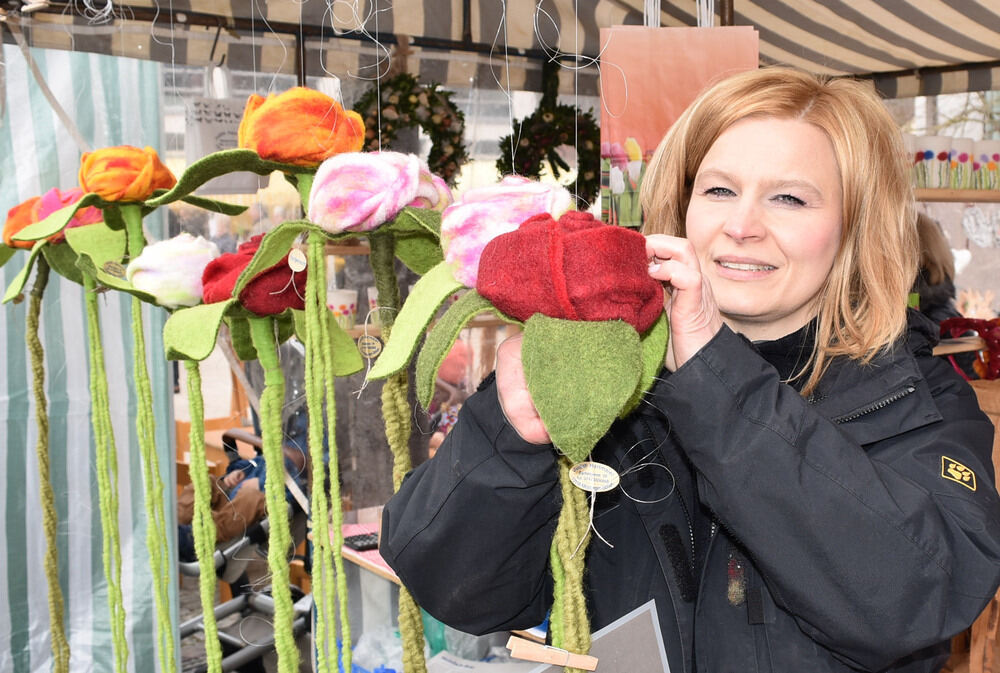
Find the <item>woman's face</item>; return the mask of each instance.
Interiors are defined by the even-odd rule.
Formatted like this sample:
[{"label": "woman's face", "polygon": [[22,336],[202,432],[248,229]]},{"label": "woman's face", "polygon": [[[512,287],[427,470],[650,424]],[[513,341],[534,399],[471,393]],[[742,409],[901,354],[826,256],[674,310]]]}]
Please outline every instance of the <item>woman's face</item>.
[{"label": "woman's face", "polygon": [[686,216],[686,231],[726,323],[752,340],[774,339],[797,330],[815,317],[817,296],[831,270],[839,245],[842,223],[842,185],[833,148],[825,132],[810,123],[791,119],[763,118],[742,120],[725,131],[713,144],[699,166]]}]

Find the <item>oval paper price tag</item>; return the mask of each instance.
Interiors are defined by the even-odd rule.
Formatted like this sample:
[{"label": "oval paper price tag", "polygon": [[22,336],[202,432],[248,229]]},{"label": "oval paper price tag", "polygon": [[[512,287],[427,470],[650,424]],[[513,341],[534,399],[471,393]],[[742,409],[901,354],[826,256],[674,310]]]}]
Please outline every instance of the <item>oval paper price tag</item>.
[{"label": "oval paper price tag", "polygon": [[120,279],[126,278],[126,268],[118,262],[112,261],[108,261],[102,266],[102,270],[110,276]]},{"label": "oval paper price tag", "polygon": [[382,352],[382,343],[377,337],[370,335],[363,335],[357,339],[357,347],[362,356],[368,359],[374,359]]},{"label": "oval paper price tag", "polygon": [[590,492],[602,492],[611,490],[619,485],[620,478],[617,472],[609,466],[595,462],[581,462],[570,468],[569,476],[572,483],[580,489]]},{"label": "oval paper price tag", "polygon": [[288,264],[293,272],[300,272],[307,268],[307,259],[305,253],[301,250],[297,248],[293,248],[289,253],[288,258]]}]

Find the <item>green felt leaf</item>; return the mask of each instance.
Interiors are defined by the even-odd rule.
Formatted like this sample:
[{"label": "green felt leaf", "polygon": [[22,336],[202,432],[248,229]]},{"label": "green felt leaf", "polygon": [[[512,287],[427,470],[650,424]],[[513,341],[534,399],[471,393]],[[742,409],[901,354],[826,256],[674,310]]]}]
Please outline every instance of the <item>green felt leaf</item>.
[{"label": "green felt leaf", "polygon": [[30,241],[47,238],[64,229],[79,209],[101,201],[96,193],[86,193],[78,202],[55,211],[40,221],[25,227],[12,236],[14,240]]},{"label": "green felt leaf", "polygon": [[639,335],[631,325],[620,320],[595,322],[563,320],[535,314],[525,322],[522,358],[528,389],[555,447],[575,463],[584,460],[631,398],[640,379],[642,356]]},{"label": "green felt leaf", "polygon": [[154,296],[137,289],[125,279],[125,268],[122,262],[126,254],[127,236],[125,228],[116,230],[109,228],[103,223],[71,228],[65,232],[68,243],[78,256],[76,265],[82,272],[95,279],[101,284],[113,289],[131,294],[148,303],[156,303]]},{"label": "green felt leaf", "polygon": [[14,278],[6,290],[1,303],[6,303],[16,298],[21,294],[30,274],[38,255],[39,255],[44,247],[48,245],[47,241],[41,239],[33,246],[23,267]]},{"label": "green felt leaf", "polygon": [[249,319],[244,315],[230,317],[227,321],[230,331],[230,337],[234,352],[241,361],[252,361],[257,359],[257,354],[256,349],[252,342]]},{"label": "green felt leaf", "polygon": [[438,239],[440,238],[441,212],[433,209],[406,206],[400,211],[392,222],[382,225],[396,232],[426,232]]},{"label": "green felt leaf", "polygon": [[113,230],[104,223],[97,223],[65,230],[66,240],[70,247],[79,255],[87,255],[96,266],[102,267],[108,262],[120,263],[125,256],[127,240],[124,228]]},{"label": "green felt leaf", "polygon": [[230,149],[209,154],[188,166],[172,189],[145,202],[147,206],[156,207],[182,199],[213,178],[234,172],[251,172],[261,175],[266,175],[276,170],[298,172],[309,169],[262,160],[255,151],[247,149]]},{"label": "green felt leaf", "polygon": [[208,211],[215,212],[231,216],[239,215],[247,210],[247,206],[240,205],[192,195],[188,195],[179,200]]},{"label": "green felt leaf", "polygon": [[477,315],[490,310],[500,318],[516,324],[516,321],[498,312],[491,303],[472,289],[464,294],[451,306],[429,332],[417,359],[416,372],[416,391],[418,400],[425,409],[429,406],[433,393],[438,370],[461,331],[470,320]]},{"label": "green felt leaf", "polygon": [[[326,317],[328,322],[331,344],[332,367],[334,376],[349,376],[361,370],[364,366],[364,361],[353,338],[336,322],[332,312],[326,311]],[[302,342],[306,343],[305,311],[292,310],[297,338]]]},{"label": "green felt leaf", "polygon": [[654,380],[664,365],[666,350],[669,339],[668,321],[665,313],[661,313],[656,322],[642,335],[640,340],[642,352],[642,371],[638,385],[628,403],[618,416],[623,418],[633,411],[640,403],[643,395],[652,387]]},{"label": "green felt leaf", "polygon": [[118,273],[125,268],[120,265],[116,266],[112,263],[106,263],[99,267],[88,254],[80,254],[77,261],[77,267],[85,274],[95,279],[104,286],[133,295],[145,302],[155,304],[156,300],[154,296],[136,288]]},{"label": "green felt leaf", "polygon": [[203,360],[209,356],[215,347],[219,329],[226,311],[236,301],[231,299],[226,301],[212,304],[203,304],[174,311],[165,323],[163,334],[166,358],[172,360]]},{"label": "green felt leaf", "polygon": [[0,267],[6,264],[9,259],[14,255],[18,248],[12,248],[2,244],[0,244]]},{"label": "green felt leaf", "polygon": [[264,236],[258,249],[251,261],[241,273],[234,287],[233,296],[238,296],[249,282],[260,273],[280,262],[283,257],[288,254],[295,240],[301,233],[311,230],[319,230],[316,225],[306,220],[291,220],[283,223]]},{"label": "green felt leaf", "polygon": [[51,244],[45,247],[42,253],[49,265],[56,273],[65,278],[79,284],[83,284],[83,277],[81,271],[77,266],[78,256],[71,246],[65,243]]},{"label": "green felt leaf", "polygon": [[295,333],[294,326],[294,321],[291,313],[292,309],[287,309],[280,314],[273,316],[277,327],[276,334],[276,343],[280,345],[289,339]]},{"label": "green felt leaf", "polygon": [[365,364],[355,341],[337,322],[331,311],[327,311],[327,318],[330,332],[332,365],[334,376],[349,376],[362,370]]},{"label": "green felt leaf", "polygon": [[395,255],[411,270],[421,276],[444,260],[443,254],[438,239],[428,234],[396,234]]},{"label": "green felt leaf", "polygon": [[306,335],[307,331],[305,315],[305,310],[290,309],[292,312],[294,328],[294,333],[297,339],[304,344],[307,342]]},{"label": "green felt leaf", "polygon": [[393,325],[391,335],[367,377],[369,379],[379,379],[386,378],[405,368],[409,363],[428,326],[440,307],[450,295],[465,287],[453,277],[451,265],[441,262],[418,280],[400,310]]},{"label": "green felt leaf", "polygon": [[110,228],[117,231],[125,229],[125,221],[122,216],[119,207],[114,204],[106,206],[103,210],[104,220],[105,224]]}]

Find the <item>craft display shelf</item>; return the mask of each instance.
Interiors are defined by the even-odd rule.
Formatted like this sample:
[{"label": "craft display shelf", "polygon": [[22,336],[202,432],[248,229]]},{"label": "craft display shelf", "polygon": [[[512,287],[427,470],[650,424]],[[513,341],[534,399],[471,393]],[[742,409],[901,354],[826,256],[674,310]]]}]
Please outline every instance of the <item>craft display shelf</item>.
[{"label": "craft display shelf", "polygon": [[1000,190],[934,189],[924,188],[915,190],[915,197],[917,201],[926,202],[950,202],[1000,203]]}]

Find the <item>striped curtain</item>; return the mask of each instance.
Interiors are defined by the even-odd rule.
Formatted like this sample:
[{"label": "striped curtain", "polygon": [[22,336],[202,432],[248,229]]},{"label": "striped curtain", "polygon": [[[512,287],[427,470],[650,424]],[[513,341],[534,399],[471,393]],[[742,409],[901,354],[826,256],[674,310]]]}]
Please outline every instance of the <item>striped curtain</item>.
[{"label": "striped curtain", "polygon": [[[57,505],[60,578],[65,602],[65,626],[71,649],[71,671],[113,671],[111,636],[103,564],[94,449],[91,433],[87,351],[87,334],[82,287],[52,274],[42,305],[41,329],[45,352],[46,386],[49,403],[51,476]],[[0,671],[22,673],[51,670],[52,658],[49,637],[48,589],[43,564],[45,547],[35,449],[37,433],[29,358],[25,342],[26,302],[0,306],[0,495],[0,623]],[[137,404],[131,373],[132,351],[129,298],[123,293],[102,294],[100,315],[113,423],[117,443],[123,592],[126,612],[130,671],[154,671],[157,663],[152,579],[146,546],[142,474],[134,426]],[[57,50],[32,49],[32,55],[54,94],[92,148],[121,144],[160,147],[160,66],[154,62]],[[17,203],[54,187],[76,187],[80,149],[52,111],[17,46],[3,45],[5,109],[0,121],[0,216]],[[163,310],[147,306],[145,315],[161,474],[167,493],[173,493],[172,409],[168,363],[163,359],[162,328],[166,316]],[[5,288],[24,264],[25,252],[18,252],[0,271]],[[154,237],[162,238],[166,218],[155,212],[144,221]],[[173,499],[168,500],[167,530],[177,530]],[[177,589],[172,585],[170,596],[176,623]],[[171,558],[175,557],[175,540],[171,540]]]}]

